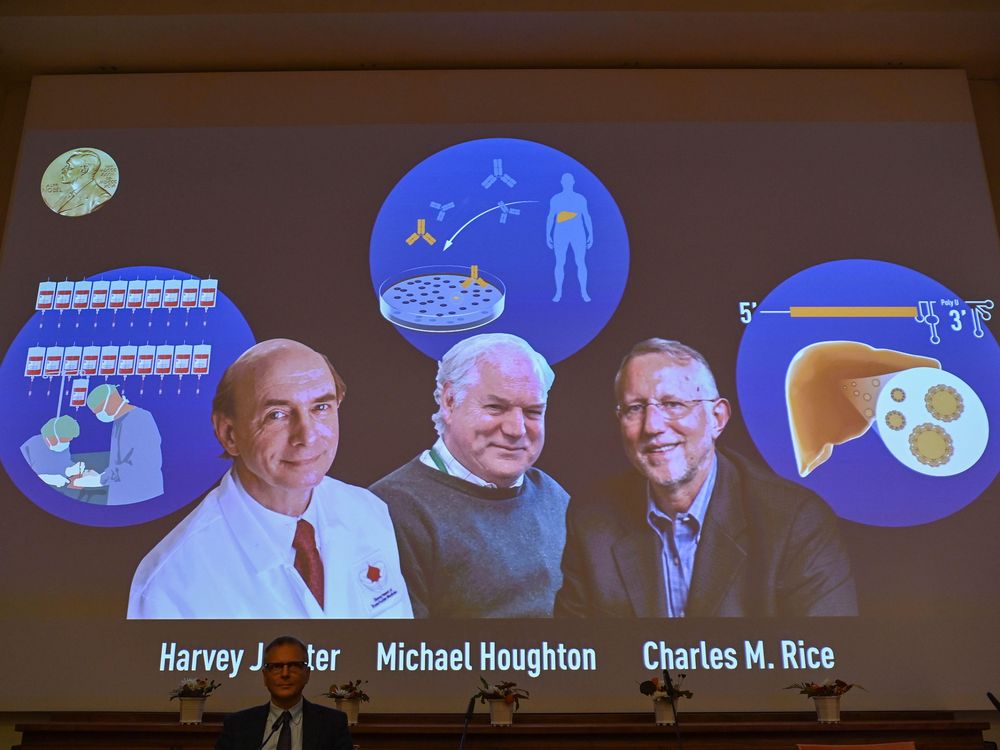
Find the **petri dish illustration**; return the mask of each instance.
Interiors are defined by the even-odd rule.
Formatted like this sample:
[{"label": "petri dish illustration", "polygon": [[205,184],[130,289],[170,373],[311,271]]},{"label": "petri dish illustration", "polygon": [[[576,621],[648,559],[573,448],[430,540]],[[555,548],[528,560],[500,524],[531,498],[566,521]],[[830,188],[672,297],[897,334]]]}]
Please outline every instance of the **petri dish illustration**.
[{"label": "petri dish illustration", "polygon": [[492,322],[503,314],[506,296],[506,288],[500,277],[474,266],[436,265],[408,269],[385,279],[379,289],[380,313],[389,321],[398,326],[416,331],[450,333],[474,329]]}]

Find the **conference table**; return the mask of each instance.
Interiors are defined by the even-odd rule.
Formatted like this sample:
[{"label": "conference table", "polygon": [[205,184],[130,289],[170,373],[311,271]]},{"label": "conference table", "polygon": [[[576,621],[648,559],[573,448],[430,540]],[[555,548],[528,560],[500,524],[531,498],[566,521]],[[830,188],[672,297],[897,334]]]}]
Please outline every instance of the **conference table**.
[{"label": "conference table", "polygon": [[[981,750],[988,723],[956,719],[950,712],[844,712],[841,723],[818,724],[813,713],[691,713],[681,716],[680,745],[674,726],[657,726],[650,713],[584,714],[517,714],[512,727],[491,727],[485,714],[472,717],[464,744],[467,750],[610,748],[685,748],[689,750],[733,750],[740,747],[762,750],[795,750],[797,743],[844,745],[914,740],[918,750]],[[51,716],[45,721],[27,721],[14,726],[22,735],[21,744],[13,747],[79,750],[115,749],[120,750],[196,750],[213,747],[221,728],[222,714],[206,714],[204,724],[180,725],[175,714],[121,714],[76,712]],[[461,714],[390,714],[363,713],[351,733],[360,750],[457,750],[461,738],[463,718]]]}]

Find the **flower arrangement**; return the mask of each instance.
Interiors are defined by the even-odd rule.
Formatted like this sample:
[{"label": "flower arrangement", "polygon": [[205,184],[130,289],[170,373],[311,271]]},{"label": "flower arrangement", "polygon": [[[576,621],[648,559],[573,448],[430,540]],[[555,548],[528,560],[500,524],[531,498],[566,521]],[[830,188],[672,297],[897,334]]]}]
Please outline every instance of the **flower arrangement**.
[{"label": "flower arrangement", "polygon": [[334,684],[331,685],[329,691],[322,695],[337,700],[350,700],[355,699],[364,702],[370,702],[370,697],[365,691],[362,686],[367,684],[366,680],[357,679],[340,685]]},{"label": "flower arrangement", "polygon": [[683,681],[686,677],[686,673],[678,673],[673,680],[673,684],[670,688],[661,677],[655,676],[649,680],[643,681],[639,686],[640,693],[651,697],[655,700],[667,699],[692,698],[693,692],[682,688]]},{"label": "flower arrangement", "polygon": [[508,681],[500,682],[491,686],[484,678],[480,677],[480,686],[474,697],[479,698],[481,703],[485,703],[489,700],[502,700],[507,704],[513,703],[518,710],[520,699],[529,699],[529,691],[517,687],[516,683]]},{"label": "flower arrangement", "polygon": [[810,682],[793,683],[784,689],[798,689],[800,693],[810,698],[823,697],[839,697],[853,688],[857,687],[864,690],[863,686],[838,679],[831,681],[827,680],[822,683]]},{"label": "flower arrangement", "polygon": [[221,684],[207,678],[186,678],[170,693],[170,699],[181,698],[205,698],[211,695]]}]

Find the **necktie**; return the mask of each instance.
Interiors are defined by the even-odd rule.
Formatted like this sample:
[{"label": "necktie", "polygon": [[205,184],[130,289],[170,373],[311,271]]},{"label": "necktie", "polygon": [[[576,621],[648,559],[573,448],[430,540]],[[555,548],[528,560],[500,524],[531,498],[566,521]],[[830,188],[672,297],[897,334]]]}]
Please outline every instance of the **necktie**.
[{"label": "necktie", "polygon": [[276,748],[276,750],[291,750],[292,745],[291,740],[291,731],[290,726],[291,716],[290,712],[286,710],[281,715],[282,726],[279,732]]},{"label": "necktie", "polygon": [[324,575],[323,564],[316,545],[314,527],[307,521],[301,518],[297,524],[296,530],[292,545],[296,552],[294,566],[306,584],[321,607],[324,607]]}]

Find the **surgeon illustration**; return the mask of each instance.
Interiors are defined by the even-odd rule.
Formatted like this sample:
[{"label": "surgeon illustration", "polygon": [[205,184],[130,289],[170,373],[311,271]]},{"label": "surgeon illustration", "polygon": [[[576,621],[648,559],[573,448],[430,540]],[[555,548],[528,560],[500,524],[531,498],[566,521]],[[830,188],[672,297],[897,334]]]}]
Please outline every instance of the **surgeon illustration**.
[{"label": "surgeon illustration", "polygon": [[72,478],[83,473],[85,468],[83,463],[74,461],[69,449],[71,441],[80,435],[80,428],[78,423],[72,416],[64,415],[57,418],[49,419],[41,428],[40,433],[29,438],[22,444],[20,450],[27,463],[43,482],[51,486],[61,488],[69,484]]},{"label": "surgeon illustration", "polygon": [[591,299],[587,292],[588,273],[586,263],[586,251],[592,247],[594,240],[594,233],[586,198],[573,190],[575,182],[573,175],[565,172],[561,179],[563,190],[550,198],[550,208],[546,225],[546,238],[548,247],[554,250],[556,261],[554,275],[556,290],[553,302],[561,301],[567,253],[568,248],[572,247],[582,299],[587,303]]},{"label": "surgeon illustration", "polygon": [[112,430],[108,468],[100,474],[89,470],[74,483],[80,487],[106,486],[108,493],[107,505],[121,505],[144,501],[163,494],[161,437],[151,412],[132,404],[112,384],[100,384],[89,393],[86,403],[99,421],[113,424]]}]

